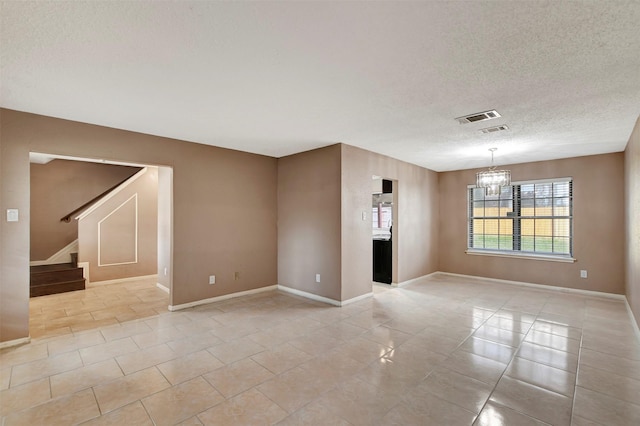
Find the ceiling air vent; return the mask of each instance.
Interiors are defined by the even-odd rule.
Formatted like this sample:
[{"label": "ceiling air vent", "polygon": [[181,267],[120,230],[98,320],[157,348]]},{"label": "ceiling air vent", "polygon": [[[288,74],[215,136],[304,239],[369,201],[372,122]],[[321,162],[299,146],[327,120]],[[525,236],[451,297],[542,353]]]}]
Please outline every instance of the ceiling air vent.
[{"label": "ceiling air vent", "polygon": [[487,111],[473,114],[456,118],[460,124],[464,124],[482,121],[500,117],[502,116],[495,110],[489,110],[491,111]]},{"label": "ceiling air vent", "polygon": [[500,126],[495,126],[482,129],[479,130],[480,132],[485,133],[490,133],[507,130],[509,129],[507,125],[498,125]]}]

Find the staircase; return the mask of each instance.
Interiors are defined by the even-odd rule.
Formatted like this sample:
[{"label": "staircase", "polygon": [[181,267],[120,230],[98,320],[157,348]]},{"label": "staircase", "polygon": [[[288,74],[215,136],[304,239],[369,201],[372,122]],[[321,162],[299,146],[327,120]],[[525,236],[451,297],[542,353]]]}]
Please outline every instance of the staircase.
[{"label": "staircase", "polygon": [[72,257],[73,262],[69,263],[30,266],[30,297],[34,297],[85,289],[85,280],[83,276],[83,269],[77,267],[77,260]]}]

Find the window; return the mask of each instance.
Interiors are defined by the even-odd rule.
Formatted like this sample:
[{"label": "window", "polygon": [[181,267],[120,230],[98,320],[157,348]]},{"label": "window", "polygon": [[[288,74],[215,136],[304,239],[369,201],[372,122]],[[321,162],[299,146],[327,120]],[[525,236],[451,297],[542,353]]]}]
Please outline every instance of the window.
[{"label": "window", "polygon": [[515,182],[510,186],[503,187],[500,194],[495,196],[486,196],[484,188],[468,187],[468,253],[480,254],[485,253],[564,258],[572,261],[572,178],[561,179]]}]

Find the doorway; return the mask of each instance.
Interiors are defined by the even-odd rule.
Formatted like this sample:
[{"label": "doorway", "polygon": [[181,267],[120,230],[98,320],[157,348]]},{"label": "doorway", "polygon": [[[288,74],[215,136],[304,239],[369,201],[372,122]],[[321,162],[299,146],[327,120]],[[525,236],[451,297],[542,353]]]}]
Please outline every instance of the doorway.
[{"label": "doorway", "polygon": [[[128,200],[120,204],[115,195],[111,202],[115,207],[105,206],[108,212],[97,226],[96,236],[98,240],[97,247],[98,254],[92,268],[132,268],[112,278],[98,275],[98,282],[88,282],[84,290],[41,296],[30,299],[29,329],[32,337],[67,334],[163,313],[171,303],[173,262],[172,255],[173,171],[171,167],[35,153],[31,153],[31,159],[63,160],[81,164],[96,163],[117,166],[135,167],[140,170],[147,169],[147,173],[139,179],[147,190],[157,194],[157,206],[151,209],[157,213],[157,218],[149,219],[149,206],[146,215],[142,210],[142,198],[137,202],[141,188],[135,189],[135,197],[123,196]],[[135,236],[130,238],[135,249],[132,253],[123,252],[122,257],[131,255],[132,259],[108,259],[118,254],[113,248],[111,252],[100,252],[101,248],[110,247],[109,242],[100,236],[111,230],[122,230],[118,225],[127,214],[133,214]],[[141,224],[139,219],[153,225],[147,226],[147,237],[153,235],[157,242],[155,252],[148,252],[145,274],[135,274],[134,263],[138,262],[138,246],[144,244],[142,234],[138,234]],[[119,235],[112,247],[118,247],[123,235]],[[137,185],[127,180],[121,186]],[[80,223],[75,223],[79,215],[71,219],[78,228]],[[34,191],[33,180],[29,190]],[[30,228],[34,225],[30,220]],[[79,244],[76,240],[76,249]]]},{"label": "doorway", "polygon": [[[372,185],[372,246],[373,282],[390,285],[397,281],[396,264],[397,257],[393,254],[397,252],[397,226],[394,226],[397,219],[397,189],[397,182],[390,179],[386,179],[378,176],[373,176]],[[395,228],[396,234],[393,233]]]}]

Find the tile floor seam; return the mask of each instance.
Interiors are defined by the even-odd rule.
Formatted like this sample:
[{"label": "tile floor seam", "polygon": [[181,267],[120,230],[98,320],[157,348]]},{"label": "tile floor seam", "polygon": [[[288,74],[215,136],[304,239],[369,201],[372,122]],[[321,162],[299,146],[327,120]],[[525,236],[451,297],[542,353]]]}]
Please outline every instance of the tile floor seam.
[{"label": "tile floor seam", "polygon": [[577,366],[575,382],[574,387],[574,396],[572,400],[571,409],[571,421],[573,424],[573,419],[575,410],[577,390],[578,390],[578,386],[580,371],[580,361],[582,353],[583,346],[582,346],[584,335],[583,333],[581,336],[578,354],[577,355]]},{"label": "tile floor seam", "polygon": [[[554,426],[553,425],[530,415],[528,414],[517,411],[518,413],[531,419],[537,422],[539,422],[545,425],[552,426]],[[516,411],[516,410],[512,408],[491,400],[491,404],[494,404],[511,410]],[[506,424],[505,424],[501,426],[510,426]]]},{"label": "tile floor seam", "polygon": [[[609,352],[604,352],[600,350],[589,347],[584,347],[584,349],[587,349],[593,352],[597,352],[597,353],[605,355],[624,359],[630,361],[640,362],[640,358],[636,359],[630,358],[624,356]],[[582,345],[581,347],[581,351],[583,349]],[[640,347],[640,343],[638,346]]]},{"label": "tile floor seam", "polygon": [[[495,392],[498,385],[506,373],[514,359],[515,359],[519,350],[523,343],[526,336],[525,334],[525,338],[523,338],[513,352],[513,354],[510,359],[494,386],[482,407],[476,418],[477,419],[480,415]],[[509,302],[505,302],[496,312],[500,311]],[[532,324],[533,325],[538,317],[536,314],[534,321]],[[543,421],[532,416],[528,416],[538,420]],[[528,415],[524,413],[520,414]],[[529,332],[532,328],[531,326]]]},{"label": "tile floor seam", "polygon": [[[624,379],[629,380],[640,383],[640,379],[637,379],[633,377],[624,376],[619,374],[618,373],[603,369],[597,366],[592,366],[587,364],[583,364],[583,367],[585,367],[600,371],[601,372],[611,375]],[[578,386],[577,383],[578,381],[576,377],[576,386]],[[590,389],[583,386],[580,386],[586,389]],[[640,402],[637,404],[640,405]]]},{"label": "tile floor seam", "polygon": [[615,396],[596,390],[588,388],[581,386],[576,386],[576,389],[583,389],[593,393],[596,393],[612,399],[621,402],[625,404],[630,404],[640,409],[640,401],[636,403],[637,402],[632,402],[627,400],[621,399]]}]

